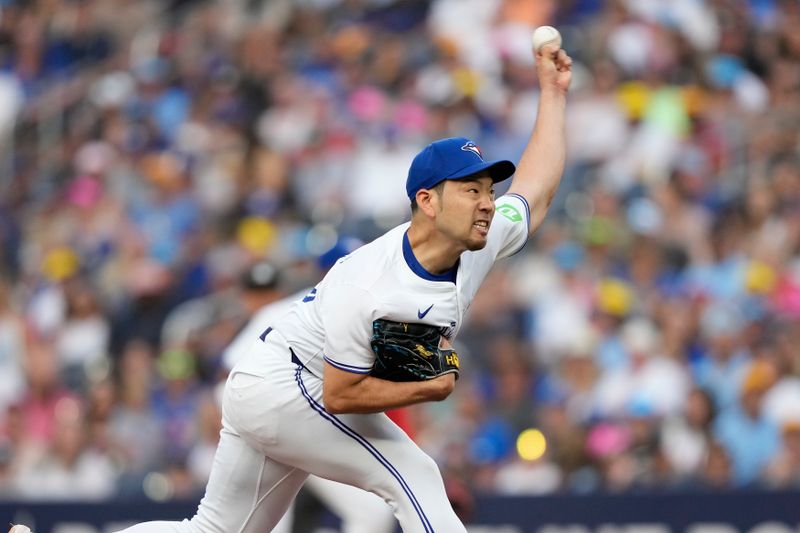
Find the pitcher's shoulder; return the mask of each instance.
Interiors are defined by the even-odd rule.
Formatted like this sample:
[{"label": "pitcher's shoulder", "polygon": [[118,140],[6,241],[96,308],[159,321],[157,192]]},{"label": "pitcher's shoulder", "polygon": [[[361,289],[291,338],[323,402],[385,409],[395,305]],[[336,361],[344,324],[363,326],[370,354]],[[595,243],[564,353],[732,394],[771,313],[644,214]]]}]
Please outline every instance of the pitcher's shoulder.
[{"label": "pitcher's shoulder", "polygon": [[402,237],[405,230],[401,227],[397,227],[374,240],[366,244],[339,260],[326,277],[360,285],[372,283],[390,268],[402,255]]}]

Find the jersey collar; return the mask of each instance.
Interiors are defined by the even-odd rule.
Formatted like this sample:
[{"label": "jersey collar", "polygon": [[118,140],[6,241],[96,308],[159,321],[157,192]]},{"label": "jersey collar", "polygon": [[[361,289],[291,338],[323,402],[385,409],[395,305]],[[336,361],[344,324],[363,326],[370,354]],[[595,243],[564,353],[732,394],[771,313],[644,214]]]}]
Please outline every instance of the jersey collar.
[{"label": "jersey collar", "polygon": [[403,236],[403,256],[408,266],[417,276],[430,281],[442,281],[456,283],[458,267],[460,258],[452,268],[440,275],[429,273],[418,261],[414,254],[408,238],[407,231]]}]

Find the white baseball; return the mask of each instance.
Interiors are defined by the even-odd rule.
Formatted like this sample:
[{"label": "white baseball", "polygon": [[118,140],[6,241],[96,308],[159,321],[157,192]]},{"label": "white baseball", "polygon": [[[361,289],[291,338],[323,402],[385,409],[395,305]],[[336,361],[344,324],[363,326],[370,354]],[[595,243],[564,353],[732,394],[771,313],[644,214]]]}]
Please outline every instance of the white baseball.
[{"label": "white baseball", "polygon": [[540,26],[533,32],[532,39],[533,48],[535,52],[539,52],[540,48],[546,44],[552,43],[560,47],[562,42],[561,36],[558,30],[551,26]]}]

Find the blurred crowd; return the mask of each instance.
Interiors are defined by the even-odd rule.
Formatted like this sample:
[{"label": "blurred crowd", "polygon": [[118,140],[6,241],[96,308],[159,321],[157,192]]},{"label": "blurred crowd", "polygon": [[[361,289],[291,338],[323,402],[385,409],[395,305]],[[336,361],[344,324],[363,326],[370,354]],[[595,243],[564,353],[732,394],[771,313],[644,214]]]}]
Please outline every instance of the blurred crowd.
[{"label": "blurred crowd", "polygon": [[[559,27],[575,64],[568,108],[568,163],[548,221],[520,254],[496,266],[475,301],[457,343],[464,374],[449,401],[409,408],[409,432],[439,463],[451,487],[489,493],[526,494],[800,487],[800,0],[0,0],[0,498],[44,499],[169,498],[197,496],[204,489],[220,426],[218,396],[225,374],[220,355],[255,307],[315,283],[325,270],[318,259],[348,236],[368,241],[409,216],[404,180],[412,155],[433,139],[456,135],[474,138],[488,157],[518,159],[535,122],[538,89],[530,46],[532,28],[546,23]],[[278,274],[254,282],[253,266],[267,260]]]}]

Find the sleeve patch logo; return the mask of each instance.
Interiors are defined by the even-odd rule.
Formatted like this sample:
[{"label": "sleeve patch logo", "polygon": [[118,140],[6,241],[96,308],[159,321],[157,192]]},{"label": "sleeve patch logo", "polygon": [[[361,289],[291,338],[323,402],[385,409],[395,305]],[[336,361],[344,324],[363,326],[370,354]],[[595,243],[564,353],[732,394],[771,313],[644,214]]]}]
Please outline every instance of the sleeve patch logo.
[{"label": "sleeve patch logo", "polygon": [[509,204],[504,204],[497,207],[496,211],[503,216],[512,222],[517,223],[523,220],[522,216],[517,208]]}]

